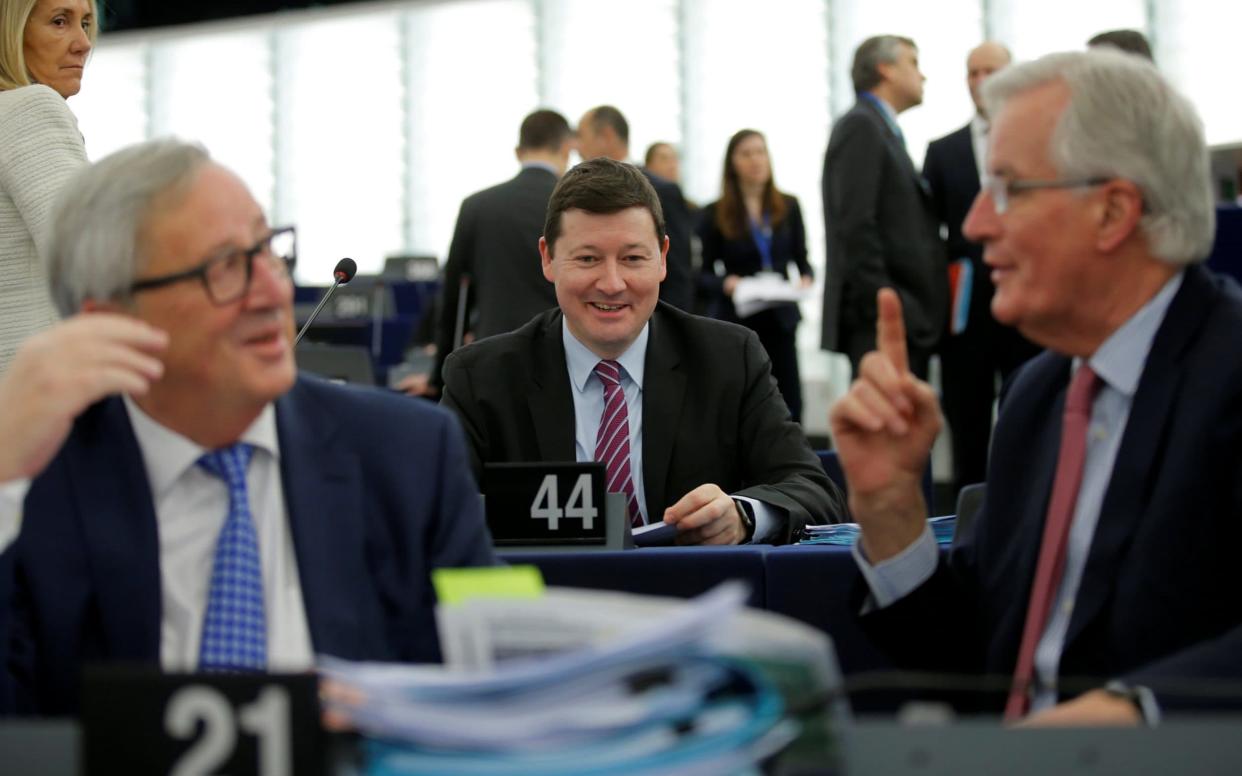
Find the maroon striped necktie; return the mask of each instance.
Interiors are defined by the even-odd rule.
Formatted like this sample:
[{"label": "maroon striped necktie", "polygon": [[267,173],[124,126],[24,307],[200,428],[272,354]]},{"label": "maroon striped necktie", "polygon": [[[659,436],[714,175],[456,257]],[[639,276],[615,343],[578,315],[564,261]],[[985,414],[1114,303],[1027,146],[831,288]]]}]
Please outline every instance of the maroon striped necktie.
[{"label": "maroon striped necktie", "polygon": [[1067,540],[1083,476],[1087,436],[1092,404],[1101,381],[1085,362],[1080,365],[1071,382],[1064,407],[1059,456],[1034,579],[1031,590],[1020,649],[1005,713],[1006,721],[1015,721],[1025,714],[1029,706],[1030,688],[1034,674],[1034,655],[1045,628],[1053,599],[1062,579],[1065,561]]},{"label": "maroon striped necktie", "polygon": [[644,524],[635,493],[632,476],[630,457],[630,434],[625,396],[620,382],[621,368],[617,361],[603,360],[596,365],[595,371],[603,386],[605,406],[597,434],[595,460],[605,463],[607,484],[606,491],[622,493],[626,496],[628,509],[632,525],[639,526]]}]

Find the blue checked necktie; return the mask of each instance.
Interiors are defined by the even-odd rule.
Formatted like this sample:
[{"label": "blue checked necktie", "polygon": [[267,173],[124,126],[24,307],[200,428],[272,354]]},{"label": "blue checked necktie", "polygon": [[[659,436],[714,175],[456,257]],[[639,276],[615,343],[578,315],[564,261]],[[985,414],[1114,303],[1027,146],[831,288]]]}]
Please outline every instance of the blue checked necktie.
[{"label": "blue checked necktie", "polygon": [[617,361],[605,360],[596,364],[595,371],[603,386],[605,407],[597,433],[595,460],[605,463],[607,484],[606,491],[625,494],[631,525],[641,526],[643,521],[636,496],[632,478],[630,458],[630,436],[626,403],[624,393],[620,383],[621,369]]},{"label": "blue checked necktie", "polygon": [[197,464],[226,482],[229,492],[229,509],[227,518],[217,540],[208,595],[199,654],[199,671],[263,671],[266,666],[266,632],[262,575],[257,535],[250,510],[246,481],[246,470],[254,449],[249,444],[239,443],[204,454]]}]

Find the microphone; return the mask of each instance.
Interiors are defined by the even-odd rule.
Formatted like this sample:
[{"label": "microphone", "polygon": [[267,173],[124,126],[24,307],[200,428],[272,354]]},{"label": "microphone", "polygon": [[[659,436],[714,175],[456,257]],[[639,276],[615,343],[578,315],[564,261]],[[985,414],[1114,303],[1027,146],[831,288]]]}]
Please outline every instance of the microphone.
[{"label": "microphone", "polygon": [[350,258],[342,258],[337,264],[333,271],[334,282],[314,309],[297,335],[293,344],[296,347],[338,286],[349,283],[355,276],[357,269],[356,262]]}]

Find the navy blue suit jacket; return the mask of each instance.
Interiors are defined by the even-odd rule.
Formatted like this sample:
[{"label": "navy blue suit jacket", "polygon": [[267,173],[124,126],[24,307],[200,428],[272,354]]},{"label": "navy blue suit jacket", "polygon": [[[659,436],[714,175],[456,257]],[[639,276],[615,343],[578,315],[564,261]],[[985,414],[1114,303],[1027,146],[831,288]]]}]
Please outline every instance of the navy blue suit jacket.
[{"label": "navy blue suit jacket", "polygon": [[[433,616],[432,568],[492,564],[494,558],[460,428],[450,413],[423,402],[375,390],[336,385],[304,375],[276,404],[283,488],[313,650],[349,659],[431,661],[440,658]],[[9,662],[19,711],[70,713],[76,706],[80,667],[89,662],[104,661],[158,665],[160,653],[161,583],[157,525],[144,463],[122,401],[114,396],[93,406],[78,419],[65,446],[28,492],[22,534],[10,551],[15,574]]]},{"label": "navy blue suit jacket", "polygon": [[[1242,327],[1242,289],[1198,266],[1189,268],[1155,338],[1139,382],[1103,504],[1065,642],[1059,673],[1062,693],[1072,695],[1090,685],[1066,686],[1076,676],[1096,684],[1118,677],[1152,687],[1164,708],[1242,705],[1242,697],[1207,699],[1181,691],[1201,681],[1242,678],[1242,484],[1242,357],[1236,339]],[[942,561],[932,578],[912,594],[862,618],[867,631],[905,667],[1011,676],[1014,669],[1059,449],[1060,421],[1072,361],[1064,356],[1045,352],[1016,374],[997,424],[989,470],[987,496],[971,536]]]}]

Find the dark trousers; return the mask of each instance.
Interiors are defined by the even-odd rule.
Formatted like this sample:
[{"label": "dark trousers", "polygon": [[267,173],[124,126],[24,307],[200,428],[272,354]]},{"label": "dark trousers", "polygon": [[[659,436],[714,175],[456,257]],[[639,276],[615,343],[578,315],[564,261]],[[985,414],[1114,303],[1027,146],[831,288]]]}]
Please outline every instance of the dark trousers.
[{"label": "dark trousers", "polygon": [[796,343],[796,321],[792,328],[774,310],[764,310],[740,322],[755,332],[772,362],[772,372],[780,392],[795,422],[801,422],[802,394]]},{"label": "dark trousers", "polygon": [[940,351],[942,371],[942,406],[951,434],[954,469],[954,492],[967,485],[986,481],[987,461],[993,417],[993,406],[998,394],[998,389],[1019,366],[1041,350],[1013,330],[1001,326],[989,317],[982,325],[974,319],[963,334],[946,336]]}]

